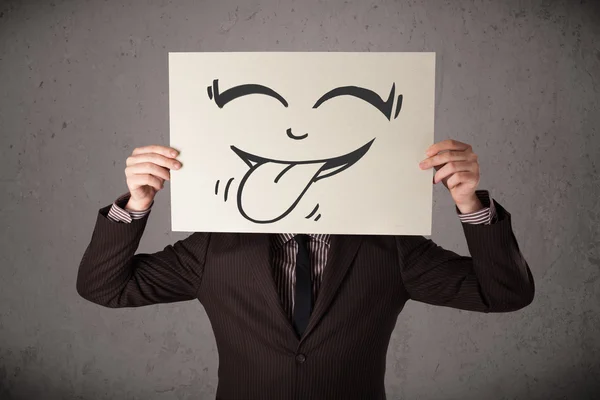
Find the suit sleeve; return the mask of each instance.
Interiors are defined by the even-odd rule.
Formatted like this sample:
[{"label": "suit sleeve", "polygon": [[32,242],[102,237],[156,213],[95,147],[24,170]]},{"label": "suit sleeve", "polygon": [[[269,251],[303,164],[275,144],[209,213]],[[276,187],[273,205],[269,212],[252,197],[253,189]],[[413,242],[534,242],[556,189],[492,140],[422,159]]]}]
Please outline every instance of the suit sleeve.
[{"label": "suit sleeve", "polygon": [[210,234],[206,233],[194,233],[188,237],[155,253],[135,253],[138,247],[150,213],[126,223],[113,220],[108,217],[109,212],[114,205],[110,205],[99,210],[91,240],[81,260],[78,271],[76,289],[81,297],[96,304],[111,308],[134,307],[160,303],[168,303],[195,299],[201,282]]},{"label": "suit sleeve", "polygon": [[508,312],[518,310],[528,305],[533,301],[535,290],[534,281],[529,267],[520,250],[512,229],[511,214],[495,201],[496,222],[491,224],[479,224],[461,223],[471,256],[462,256],[441,247],[431,240],[421,236],[397,236],[396,240],[403,283],[411,299],[425,303],[478,312]]}]

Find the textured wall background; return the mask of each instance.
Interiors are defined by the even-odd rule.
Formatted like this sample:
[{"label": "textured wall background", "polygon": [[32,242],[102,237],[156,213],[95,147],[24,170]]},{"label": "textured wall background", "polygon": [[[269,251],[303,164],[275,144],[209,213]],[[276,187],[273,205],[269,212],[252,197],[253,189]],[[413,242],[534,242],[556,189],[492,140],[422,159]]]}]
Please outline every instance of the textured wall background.
[{"label": "textured wall background", "polygon": [[[0,1],[0,217],[0,399],[214,399],[218,361],[211,325],[198,302],[115,310],[103,309],[79,298],[74,287],[78,264],[90,239],[98,210],[126,191],[123,163],[134,147],[155,143],[168,145],[167,51],[437,51],[436,142],[450,137],[472,144],[480,159],[483,187],[512,213],[515,234],[536,278],[537,293],[533,305],[518,312],[491,316],[409,302],[400,317],[389,349],[386,380],[389,399],[600,399],[600,181],[598,174],[600,147],[600,4],[596,1],[358,1],[251,0],[247,1],[58,1]],[[466,242],[445,187],[434,187],[434,241],[467,256]],[[187,235],[170,233],[169,198],[167,189],[159,195],[138,252],[155,252]]]}]

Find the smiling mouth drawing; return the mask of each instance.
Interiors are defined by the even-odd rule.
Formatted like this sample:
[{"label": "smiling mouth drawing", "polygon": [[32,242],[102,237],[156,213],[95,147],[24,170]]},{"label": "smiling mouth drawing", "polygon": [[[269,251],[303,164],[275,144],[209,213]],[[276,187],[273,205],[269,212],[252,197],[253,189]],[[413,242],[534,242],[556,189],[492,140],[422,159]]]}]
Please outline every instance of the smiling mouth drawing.
[{"label": "smiling mouth drawing", "polygon": [[[353,165],[365,155],[371,146],[375,139],[373,139],[354,151],[341,156],[325,159],[302,161],[290,161],[270,159],[246,152],[233,145],[229,147],[248,165],[249,169],[240,182],[237,193],[237,204],[239,211],[244,218],[256,223],[272,223],[280,220],[289,214],[297,205],[312,184],[320,180],[337,174]],[[263,208],[264,198],[278,197],[278,202],[282,206],[278,209]],[[318,206],[306,218],[312,217]],[[316,219],[320,218],[320,213]]]}]

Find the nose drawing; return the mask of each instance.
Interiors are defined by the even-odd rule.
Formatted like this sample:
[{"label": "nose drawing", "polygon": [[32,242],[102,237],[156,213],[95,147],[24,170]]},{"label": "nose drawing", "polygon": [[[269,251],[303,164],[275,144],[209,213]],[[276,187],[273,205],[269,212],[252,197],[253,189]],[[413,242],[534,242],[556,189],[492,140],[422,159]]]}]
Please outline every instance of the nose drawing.
[{"label": "nose drawing", "polygon": [[286,132],[288,137],[292,138],[290,139],[298,140],[305,139],[308,135],[308,133],[306,133],[303,135],[297,136],[292,133],[292,129],[290,128],[288,128]]}]

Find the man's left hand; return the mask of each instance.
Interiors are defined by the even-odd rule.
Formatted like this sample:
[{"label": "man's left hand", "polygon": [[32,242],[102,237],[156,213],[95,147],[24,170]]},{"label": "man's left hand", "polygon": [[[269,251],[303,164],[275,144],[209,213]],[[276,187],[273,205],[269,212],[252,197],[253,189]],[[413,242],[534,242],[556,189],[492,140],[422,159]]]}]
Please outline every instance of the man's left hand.
[{"label": "man's left hand", "polygon": [[441,181],[450,192],[453,199],[462,214],[478,211],[484,207],[481,203],[475,193],[480,180],[478,157],[472,150],[472,146],[456,140],[449,139],[434,144],[427,149],[426,154],[427,158],[422,161],[419,165],[421,169],[427,169],[434,167],[437,171],[434,176],[433,181],[433,185]]}]

